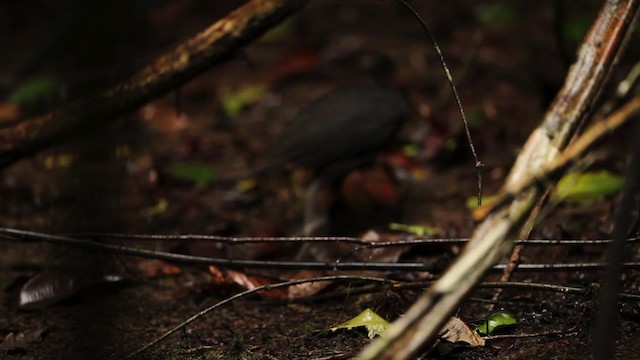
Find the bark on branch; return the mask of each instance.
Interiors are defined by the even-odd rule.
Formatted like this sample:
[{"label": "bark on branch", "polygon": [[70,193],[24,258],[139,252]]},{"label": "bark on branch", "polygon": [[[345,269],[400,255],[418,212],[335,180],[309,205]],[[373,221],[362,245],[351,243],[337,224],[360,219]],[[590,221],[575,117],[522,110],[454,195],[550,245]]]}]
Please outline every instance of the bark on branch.
[{"label": "bark on branch", "polygon": [[178,46],[170,52],[160,57],[129,79],[95,96],[84,98],[59,108],[45,115],[27,120],[12,127],[0,129],[0,170],[18,160],[36,153],[52,145],[59,143],[87,130],[98,128],[120,116],[134,110],[149,100],[162,95],[183,84],[216,64],[229,58],[236,51],[257,38],[280,21],[306,4],[309,0],[251,0],[211,26]]}]

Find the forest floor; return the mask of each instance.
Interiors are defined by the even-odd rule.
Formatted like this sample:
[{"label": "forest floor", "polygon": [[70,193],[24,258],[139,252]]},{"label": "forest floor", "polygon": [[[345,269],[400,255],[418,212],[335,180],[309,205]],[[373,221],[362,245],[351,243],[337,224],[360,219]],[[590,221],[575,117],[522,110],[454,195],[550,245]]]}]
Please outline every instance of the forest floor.
[{"label": "forest floor", "polygon": [[[408,13],[390,1],[315,1],[229,62],[217,66],[174,92],[150,103],[111,126],[18,163],[0,174],[0,226],[59,234],[80,233],[203,234],[227,236],[290,236],[300,234],[307,171],[285,170],[226,187],[212,184],[211,178],[242,173],[260,165],[260,155],[288,118],[312,99],[343,84],[360,81],[357,68],[336,60],[364,50],[386,53],[398,64],[397,81],[413,112],[397,139],[370,167],[355,170],[346,182],[332,190],[332,235],[359,236],[371,229],[384,238],[397,238],[403,234],[389,229],[389,222],[422,226],[435,238],[466,238],[475,228],[467,202],[476,195],[476,175],[456,105],[428,37]],[[167,263],[46,244],[0,241],[0,285],[5,299],[0,303],[0,336],[23,334],[29,338],[15,347],[0,343],[2,359],[120,359],[198,312],[245,289],[229,280],[245,276],[256,286],[267,280],[341,274],[345,272],[295,271],[210,268],[206,266]],[[550,4],[451,1],[446,4],[426,1],[417,6],[439,42],[458,87],[481,161],[485,164],[483,189],[485,196],[497,192],[530,131],[537,125],[561,84],[581,37],[574,34],[587,26],[598,10],[594,2],[580,10],[555,8]],[[350,295],[346,283],[335,283],[319,293],[293,299],[281,294],[253,294],[233,301],[200,318],[139,356],[146,359],[348,359],[371,341],[364,331],[328,331],[369,307],[389,322],[404,314],[421,291],[385,288],[368,294]],[[516,270],[511,280],[586,287],[593,290],[581,295],[518,288],[506,289],[494,301],[495,289],[477,288],[456,314],[468,324],[478,324],[492,312],[504,311],[514,315],[518,323],[500,332],[506,335],[564,332],[560,335],[502,338],[482,347],[438,346],[423,356],[436,359],[589,359],[592,347],[599,272],[537,272]],[[167,2],[150,9],[145,35],[132,36],[117,61],[136,67],[223,15],[233,6],[185,1],[180,6]],[[566,203],[543,209],[545,216],[530,236],[535,239],[609,239],[619,195],[586,206]],[[19,290],[34,274],[61,268],[66,276],[97,272],[123,275],[127,280],[116,285],[92,284],[60,302],[28,311],[17,308]],[[192,255],[255,260],[293,260],[299,244],[223,246],[206,241],[119,241],[113,243]],[[355,275],[421,280],[434,278],[460,251],[460,245],[423,246],[404,249],[393,261],[434,264],[433,272],[348,272]],[[524,246],[521,263],[583,263],[603,261],[604,246]],[[640,308],[635,301],[620,306],[621,326],[616,346],[618,359],[640,358]],[[590,168],[624,174],[628,141],[626,134],[617,134],[597,151]],[[42,14],[5,30],[13,35],[0,43],[24,55],[47,26]],[[639,272],[624,271],[624,293],[640,293]],[[50,71],[73,74],[58,53],[50,53],[52,65],[39,65]],[[0,62],[0,79],[8,77],[16,66],[6,59]],[[614,80],[620,80],[630,61],[623,59]],[[352,251],[338,247],[331,256],[341,259]],[[640,258],[637,245],[629,247],[629,261]],[[16,4],[4,6],[15,14],[29,13]],[[493,272],[485,280],[498,281],[502,273]],[[11,94],[11,88],[3,82],[2,95]],[[628,56],[637,58],[639,46]]]}]

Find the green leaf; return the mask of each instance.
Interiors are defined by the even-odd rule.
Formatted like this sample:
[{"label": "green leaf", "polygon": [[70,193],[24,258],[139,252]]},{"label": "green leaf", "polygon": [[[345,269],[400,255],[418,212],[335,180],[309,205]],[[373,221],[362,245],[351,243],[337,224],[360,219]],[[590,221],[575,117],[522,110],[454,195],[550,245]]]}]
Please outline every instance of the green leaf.
[{"label": "green leaf", "polygon": [[475,7],[474,12],[477,19],[486,25],[507,25],[515,23],[518,19],[518,15],[514,8],[511,5],[504,2],[496,2],[494,3],[482,4]]},{"label": "green leaf", "polygon": [[413,234],[417,236],[430,236],[434,235],[438,233],[438,229],[433,227],[426,226],[420,225],[412,225],[397,223],[389,223],[389,230],[401,231]]},{"label": "green leaf", "polygon": [[481,323],[473,329],[478,333],[482,335],[489,335],[498,328],[508,326],[515,325],[517,322],[516,318],[512,315],[508,313],[504,312],[500,312],[492,314]]},{"label": "green leaf", "polygon": [[585,34],[589,27],[592,22],[591,18],[584,16],[576,16],[569,19],[562,24],[562,31],[565,38],[574,43],[579,43]]},{"label": "green leaf", "polygon": [[251,85],[243,88],[222,98],[222,105],[225,112],[231,118],[237,117],[245,107],[263,98],[267,91],[267,87],[263,85]]},{"label": "green leaf", "polygon": [[8,101],[15,104],[25,106],[33,105],[42,102],[60,99],[64,97],[66,90],[66,84],[59,78],[51,75],[42,74],[33,77],[23,82],[8,96]]},{"label": "green leaf", "polygon": [[199,185],[204,185],[212,181],[216,176],[215,170],[209,164],[198,162],[184,162],[175,164],[168,170],[168,174],[174,178],[195,183]]},{"label": "green leaf", "polygon": [[624,181],[624,177],[605,171],[596,171],[598,172],[570,173],[562,177],[558,183],[552,195],[552,200],[558,201],[568,201],[580,204],[588,204],[601,201],[607,196],[616,193],[622,188]]},{"label": "green leaf", "polygon": [[[478,203],[477,196],[471,196],[473,197],[468,197],[465,202],[465,206],[470,210],[474,210],[478,207]],[[490,205],[491,204],[496,201],[497,197],[496,195],[483,195],[482,198],[482,206]]]},{"label": "green leaf", "polygon": [[330,331],[335,331],[339,329],[343,329],[350,330],[356,327],[366,327],[368,333],[368,337],[371,338],[375,337],[376,335],[380,336],[386,329],[390,324],[384,319],[378,315],[369,308],[367,308],[355,317],[341,324],[331,328]]},{"label": "green leaf", "polygon": [[164,198],[162,198],[158,200],[158,201],[154,206],[147,208],[144,212],[145,216],[149,218],[151,218],[161,214],[165,213],[169,206],[169,205],[168,201]]},{"label": "green leaf", "polygon": [[418,155],[419,151],[419,147],[415,144],[408,144],[404,146],[403,147],[402,149],[404,154],[405,155],[409,157],[415,157]]}]

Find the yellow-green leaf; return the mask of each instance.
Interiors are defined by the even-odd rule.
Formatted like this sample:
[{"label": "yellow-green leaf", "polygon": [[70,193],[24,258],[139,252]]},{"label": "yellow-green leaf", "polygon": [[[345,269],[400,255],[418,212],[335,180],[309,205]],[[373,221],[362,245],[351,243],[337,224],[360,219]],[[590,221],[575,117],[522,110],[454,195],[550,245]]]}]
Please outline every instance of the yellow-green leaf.
[{"label": "yellow-green leaf", "polygon": [[165,213],[168,208],[169,204],[167,200],[164,198],[160,198],[156,204],[148,208],[143,212],[145,216],[150,218]]},{"label": "yellow-green leaf", "polygon": [[231,118],[237,117],[244,108],[253,103],[263,98],[267,90],[267,87],[263,85],[252,85],[243,88],[222,98],[222,105],[225,112]]},{"label": "yellow-green leaf", "polygon": [[478,333],[482,335],[488,335],[498,328],[513,325],[515,325],[517,322],[516,318],[512,315],[508,313],[504,312],[499,312],[491,315],[481,323],[473,329]]},{"label": "yellow-green leaf", "polygon": [[52,75],[41,74],[33,77],[23,82],[12,92],[8,98],[9,102],[20,105],[27,106],[36,104],[40,102],[45,102],[64,98],[66,91],[66,86],[62,79]]},{"label": "yellow-green leaf", "polygon": [[[471,196],[473,197],[468,197],[465,202],[466,207],[470,210],[474,210],[478,207],[478,203],[477,196]],[[482,200],[482,206],[486,206],[492,204],[497,199],[496,195],[483,195]]]},{"label": "yellow-green leaf", "polygon": [[371,338],[375,337],[376,335],[380,336],[386,329],[390,324],[384,319],[378,315],[373,311],[369,307],[355,317],[341,324],[331,328],[330,331],[335,331],[339,329],[343,329],[350,330],[356,327],[366,327],[368,333],[368,337]]},{"label": "yellow-green leaf", "polygon": [[389,230],[402,231],[413,234],[417,236],[432,236],[438,233],[438,229],[433,227],[426,226],[420,225],[413,225],[397,223],[389,223]]},{"label": "yellow-green leaf", "polygon": [[558,183],[552,195],[552,199],[556,201],[568,201],[583,204],[587,204],[601,201],[607,196],[616,193],[622,188],[624,181],[624,177],[605,171],[596,171],[598,172],[570,173],[562,177]]}]

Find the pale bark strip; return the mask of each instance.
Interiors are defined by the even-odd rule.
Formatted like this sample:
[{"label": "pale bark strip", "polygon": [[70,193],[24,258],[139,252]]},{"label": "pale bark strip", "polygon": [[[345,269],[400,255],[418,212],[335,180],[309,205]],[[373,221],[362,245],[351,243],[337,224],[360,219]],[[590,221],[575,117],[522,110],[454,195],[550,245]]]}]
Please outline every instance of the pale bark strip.
[{"label": "pale bark strip", "polygon": [[215,65],[231,57],[245,45],[256,39],[286,17],[306,4],[309,0],[252,0],[232,12],[203,31],[184,42],[168,53],[160,57],[129,79],[95,96],[84,98],[59,108],[45,115],[24,121],[12,127],[0,129],[0,169],[20,159],[34,154],[52,145],[82,134],[85,130],[98,128],[120,116],[134,110],[149,100],[162,95],[174,89]]},{"label": "pale bark strip", "polygon": [[[522,229],[543,189],[532,187],[516,197],[510,205],[495,208],[477,228],[463,252],[445,274],[428,289],[409,310],[406,314],[393,324],[382,337],[376,340],[359,355],[358,359],[404,359],[413,358],[434,343],[441,328],[465,297],[482,278],[486,271],[509,252],[514,238],[527,229]],[[580,121],[592,106],[617,57],[621,52],[638,11],[638,0],[621,1],[607,0],[602,8],[580,47],[578,60],[572,67],[562,88],[540,126],[533,132],[515,164],[503,188],[502,192],[510,192],[515,185],[526,182],[528,178],[542,170],[565,147]]]}]

